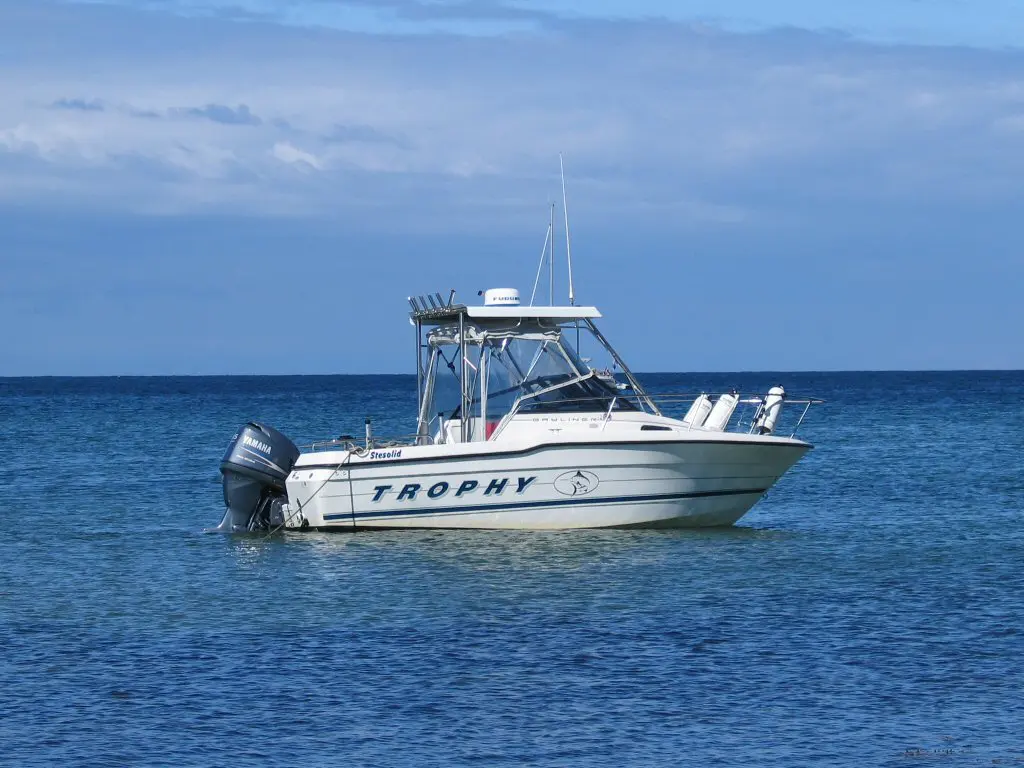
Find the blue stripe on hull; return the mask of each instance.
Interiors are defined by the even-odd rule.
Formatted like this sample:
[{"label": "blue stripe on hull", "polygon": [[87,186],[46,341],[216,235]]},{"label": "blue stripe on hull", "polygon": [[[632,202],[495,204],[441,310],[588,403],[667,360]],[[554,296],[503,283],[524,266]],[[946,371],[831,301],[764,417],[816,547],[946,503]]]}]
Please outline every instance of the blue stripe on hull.
[{"label": "blue stripe on hull", "polygon": [[415,517],[427,515],[462,514],[470,514],[478,512],[504,512],[516,510],[583,505],[593,505],[666,501],[738,495],[764,494],[768,488],[754,489],[730,490],[595,498],[567,498],[563,500],[551,500],[520,502],[507,504],[485,504],[417,509],[404,509],[324,515],[324,520],[328,521],[390,517]]}]

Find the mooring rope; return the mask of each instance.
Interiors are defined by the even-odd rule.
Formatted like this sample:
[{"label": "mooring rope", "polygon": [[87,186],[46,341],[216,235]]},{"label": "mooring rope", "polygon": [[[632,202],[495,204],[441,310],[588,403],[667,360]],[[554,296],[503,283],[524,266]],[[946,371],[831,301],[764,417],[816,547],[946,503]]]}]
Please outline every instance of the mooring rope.
[{"label": "mooring rope", "polygon": [[[355,445],[349,448],[346,456],[331,472],[315,491],[308,497],[305,503],[306,504],[313,500],[345,465],[349,464],[353,455],[364,455],[368,449]],[[274,535],[287,525],[292,519],[301,514],[305,505],[299,502],[297,509],[290,512],[283,522],[277,526],[268,530],[263,539],[267,539]],[[350,494],[351,492],[351,480],[350,482]],[[289,510],[291,506],[289,502]]]}]

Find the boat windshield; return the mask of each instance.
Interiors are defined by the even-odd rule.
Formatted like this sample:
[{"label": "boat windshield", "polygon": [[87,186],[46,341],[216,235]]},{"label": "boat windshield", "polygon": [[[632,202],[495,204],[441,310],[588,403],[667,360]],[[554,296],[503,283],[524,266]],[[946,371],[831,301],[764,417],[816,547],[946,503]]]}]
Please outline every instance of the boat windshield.
[{"label": "boat windshield", "polygon": [[[490,337],[485,336],[469,347],[468,367],[470,372],[473,412],[479,408],[482,400],[486,396],[485,418],[491,420],[504,417],[521,397],[520,412],[541,413],[567,413],[600,412],[610,410],[636,410],[636,406],[596,376],[570,346],[563,344],[560,332],[542,335]],[[460,417],[457,406],[451,413],[451,419]],[[438,397],[450,387],[442,385],[437,392]],[[486,388],[481,385],[486,375]]]},{"label": "boat windshield", "polygon": [[[524,400],[520,407],[520,412],[551,413],[606,411],[610,406],[615,410],[637,410],[628,400],[620,396],[593,373],[584,378],[570,379],[566,377],[560,377],[562,385],[552,389],[548,389]],[[561,382],[556,380],[547,385],[554,387]]]}]

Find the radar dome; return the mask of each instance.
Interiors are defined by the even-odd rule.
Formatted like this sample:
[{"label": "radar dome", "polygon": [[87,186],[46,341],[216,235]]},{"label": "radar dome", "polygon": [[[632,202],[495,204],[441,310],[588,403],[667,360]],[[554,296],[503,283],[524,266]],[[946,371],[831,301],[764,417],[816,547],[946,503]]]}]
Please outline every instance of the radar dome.
[{"label": "radar dome", "polygon": [[514,288],[495,288],[484,291],[484,306],[516,306],[520,305],[520,296],[518,290]]}]

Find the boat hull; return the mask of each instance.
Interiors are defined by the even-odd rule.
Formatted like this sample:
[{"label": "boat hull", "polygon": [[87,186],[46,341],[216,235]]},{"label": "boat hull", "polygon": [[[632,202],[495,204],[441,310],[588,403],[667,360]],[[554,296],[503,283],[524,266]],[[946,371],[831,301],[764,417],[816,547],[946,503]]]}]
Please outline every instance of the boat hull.
[{"label": "boat hull", "polygon": [[479,455],[409,458],[410,450],[392,460],[376,460],[354,454],[321,463],[300,462],[287,482],[290,512],[288,527],[344,530],[410,528],[545,529],[624,527],[678,528],[728,526],[740,519],[811,446],[799,440],[764,439],[753,441],[677,441],[544,445],[521,450],[491,450]]}]

